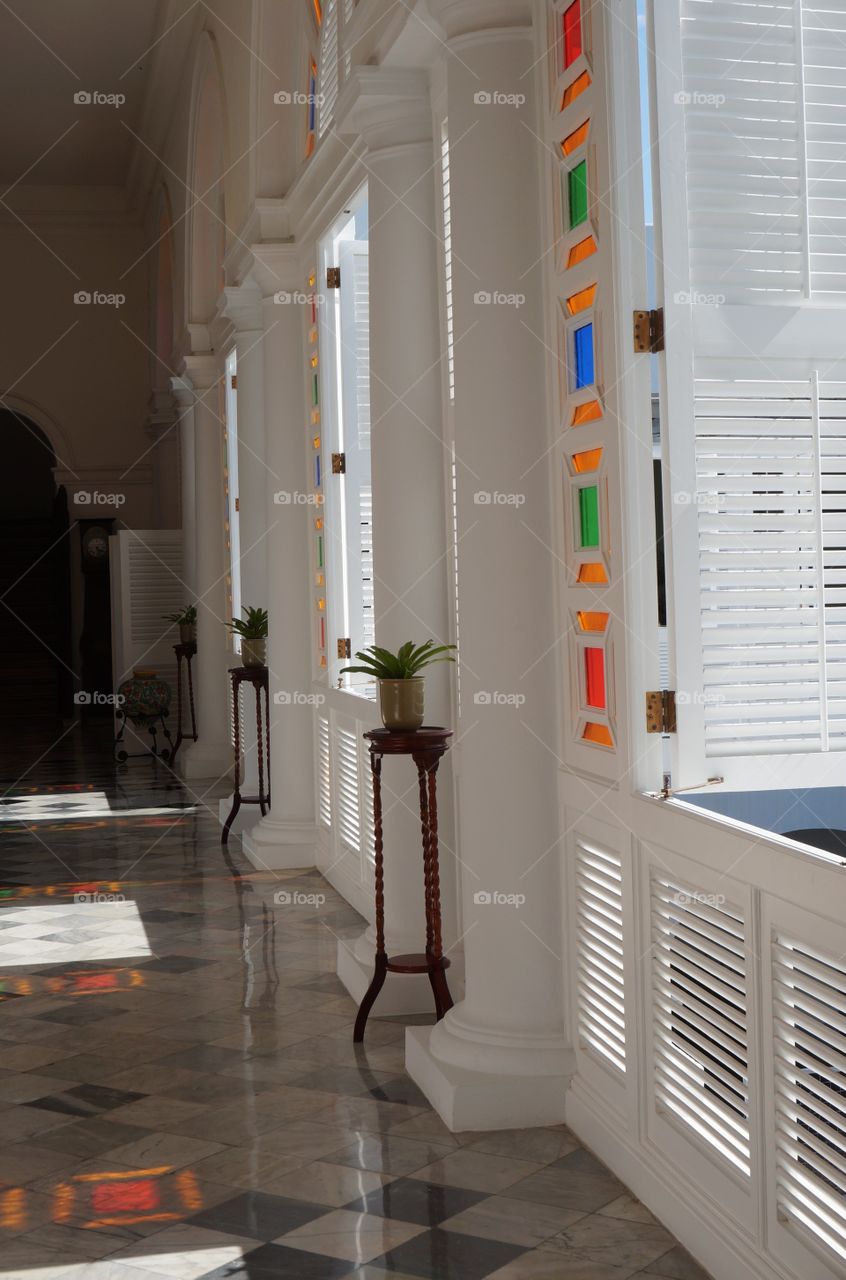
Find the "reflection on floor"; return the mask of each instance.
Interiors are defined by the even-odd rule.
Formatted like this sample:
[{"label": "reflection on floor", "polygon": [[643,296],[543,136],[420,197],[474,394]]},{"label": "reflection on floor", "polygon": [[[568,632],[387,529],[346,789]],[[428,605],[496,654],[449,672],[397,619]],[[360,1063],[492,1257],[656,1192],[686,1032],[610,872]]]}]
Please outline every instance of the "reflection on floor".
[{"label": "reflection on floor", "polygon": [[[697,1280],[704,1274],[609,1172],[562,1128],[486,1134],[450,1134],[403,1071],[403,1021],[371,1017],[363,1051],[351,1043],[355,1008],[334,975],[336,938],[361,927],[361,920],[316,873],[255,874],[236,849],[222,853],[215,813],[221,788],[191,793],[162,766],[140,761],[116,775],[107,754],[78,748],[71,738],[19,783],[8,760],[0,792],[22,819],[3,823],[0,875],[0,1280],[146,1280],[214,1275],[216,1280],[331,1280],[336,1277],[448,1280],[623,1280],[631,1275]],[[109,805],[62,805],[77,784]]]}]

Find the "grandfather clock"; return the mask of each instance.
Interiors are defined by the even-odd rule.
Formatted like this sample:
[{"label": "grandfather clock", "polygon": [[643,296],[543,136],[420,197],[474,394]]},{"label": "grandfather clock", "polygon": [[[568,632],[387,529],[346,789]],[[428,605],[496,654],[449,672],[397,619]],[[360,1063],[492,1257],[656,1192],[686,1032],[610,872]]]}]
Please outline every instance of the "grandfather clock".
[{"label": "grandfather clock", "polygon": [[[88,692],[108,695],[113,692],[109,558],[109,537],[114,523],[113,519],[79,520],[83,593],[83,620],[80,640],[81,688]],[[105,699],[92,701],[86,708],[86,716],[112,716],[112,708]]]}]

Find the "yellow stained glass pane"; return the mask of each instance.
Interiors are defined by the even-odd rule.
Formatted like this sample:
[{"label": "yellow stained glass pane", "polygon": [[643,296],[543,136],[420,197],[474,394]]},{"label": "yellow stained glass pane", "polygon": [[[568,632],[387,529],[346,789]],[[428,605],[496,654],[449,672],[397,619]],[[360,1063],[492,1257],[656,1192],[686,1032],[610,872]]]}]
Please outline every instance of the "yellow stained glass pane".
[{"label": "yellow stained glass pane", "polygon": [[592,284],[574,294],[567,298],[566,304],[569,315],[573,316],[593,306],[595,300],[597,289],[597,284]]},{"label": "yellow stained glass pane", "polygon": [[596,400],[592,400],[584,404],[576,406],[573,411],[571,425],[576,426],[589,422],[598,420],[603,416],[602,405]]},{"label": "yellow stained glass pane", "polygon": [[583,451],[572,455],[572,461],[573,469],[578,473],[582,474],[592,472],[597,470],[600,464],[603,451],[601,447]]},{"label": "yellow stained glass pane", "polygon": [[590,126],[590,120],[587,120],[569,135],[561,142],[561,148],[565,156],[569,156],[576,150],[585,143],[588,137]]},{"label": "yellow stained glass pane", "polygon": [[570,106],[578,97],[590,87],[591,83],[591,77],[587,71],[583,71],[566,89],[563,95],[561,109],[563,110]]},{"label": "yellow stained glass pane", "polygon": [[597,611],[584,611],[580,610],[577,614],[578,624],[582,632],[595,633],[602,633],[606,630],[610,616],[607,612]]},{"label": "yellow stained glass pane", "polygon": [[567,267],[571,268],[585,260],[597,251],[598,246],[593,236],[589,236],[571,248],[568,255]]}]

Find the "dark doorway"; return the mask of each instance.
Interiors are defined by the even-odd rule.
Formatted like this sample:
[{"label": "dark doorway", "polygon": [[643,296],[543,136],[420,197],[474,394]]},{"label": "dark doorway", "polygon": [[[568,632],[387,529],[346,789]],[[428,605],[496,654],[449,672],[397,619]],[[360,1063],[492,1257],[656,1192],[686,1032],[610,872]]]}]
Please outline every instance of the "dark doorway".
[{"label": "dark doorway", "polygon": [[4,738],[29,727],[56,725],[73,711],[73,683],[70,626],[70,571],[67,500],[63,489],[57,491],[53,471],[56,461],[50,441],[34,423],[11,410],[0,410],[0,438],[2,442],[5,483],[0,512],[0,704],[3,710]]}]

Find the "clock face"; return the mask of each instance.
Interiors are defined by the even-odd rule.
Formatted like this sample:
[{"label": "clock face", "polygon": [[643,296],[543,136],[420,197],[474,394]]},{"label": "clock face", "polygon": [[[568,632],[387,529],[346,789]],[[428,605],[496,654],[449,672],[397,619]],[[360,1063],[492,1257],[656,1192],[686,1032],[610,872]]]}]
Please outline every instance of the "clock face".
[{"label": "clock face", "polygon": [[89,563],[101,564],[108,561],[108,533],[104,528],[95,526],[86,530],[83,536],[82,545],[83,559]]}]

